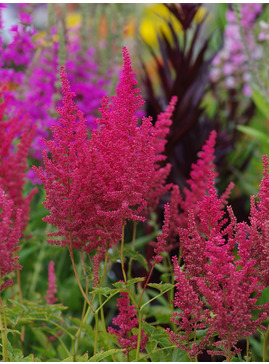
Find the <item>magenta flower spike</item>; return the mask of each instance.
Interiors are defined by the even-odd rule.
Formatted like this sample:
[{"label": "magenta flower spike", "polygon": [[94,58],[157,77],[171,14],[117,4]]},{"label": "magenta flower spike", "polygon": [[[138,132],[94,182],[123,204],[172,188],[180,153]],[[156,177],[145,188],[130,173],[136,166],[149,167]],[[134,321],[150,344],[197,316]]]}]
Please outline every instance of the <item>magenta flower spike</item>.
[{"label": "magenta flower spike", "polygon": [[[117,329],[108,326],[108,332],[113,335],[117,337],[119,344],[124,351],[124,355],[128,355],[131,350],[136,349],[138,336],[137,334],[133,335],[130,334],[134,328],[138,327],[137,311],[134,305],[130,305],[130,300],[127,292],[121,292],[120,295],[121,296],[117,301],[117,306],[120,312],[117,316],[113,318],[112,323],[120,328]],[[148,340],[148,336],[142,328],[140,347],[140,351],[144,349]]]},{"label": "magenta flower spike", "polygon": [[[153,126],[150,118],[144,118],[139,122],[137,112],[144,102],[138,88],[127,49],[123,47],[123,57],[124,61],[122,75],[116,90],[116,95],[112,96],[110,102],[108,97],[104,97],[100,110],[102,117],[96,120],[99,128],[93,131],[89,140],[83,114],[73,102],[74,94],[71,90],[65,71],[61,70],[63,101],[63,107],[57,108],[60,118],[59,123],[52,126],[53,140],[44,142],[52,154],[52,158],[48,159],[46,151],[43,155],[45,170],[34,168],[44,185],[47,194],[45,206],[51,213],[43,220],[58,227],[58,232],[49,236],[62,236],[63,240],[49,241],[53,243],[68,246],[71,240],[74,248],[90,252],[95,249],[103,255],[102,247],[110,246],[118,242],[121,237],[122,225],[129,219],[136,221],[143,221],[150,210],[155,207],[161,194],[165,192],[170,186],[165,186],[165,181],[170,169],[169,165],[161,168],[158,162],[164,159],[162,155],[165,144],[165,138],[169,130],[170,119],[177,98],[173,98],[166,111],[159,116],[157,123]],[[101,260],[96,258],[96,262]]]},{"label": "magenta flower spike", "polygon": [[54,265],[55,267],[54,261],[50,261],[48,269],[48,288],[46,296],[44,297],[46,300],[47,304],[53,304],[57,302],[56,293],[57,295],[57,290],[56,279],[55,270]]}]

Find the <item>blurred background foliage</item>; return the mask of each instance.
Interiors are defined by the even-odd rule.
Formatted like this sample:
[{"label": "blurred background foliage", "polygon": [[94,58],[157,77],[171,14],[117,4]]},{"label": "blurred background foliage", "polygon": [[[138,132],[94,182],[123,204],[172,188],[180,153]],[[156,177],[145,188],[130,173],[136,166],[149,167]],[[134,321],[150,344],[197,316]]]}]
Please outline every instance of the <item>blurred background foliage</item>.
[{"label": "blurred background foliage", "polygon": [[[249,83],[252,92],[247,97],[242,91],[242,84],[237,83],[228,88],[223,77],[216,81],[212,75],[215,57],[225,48],[225,32],[228,22],[226,16],[228,9],[240,14],[240,7],[223,4],[84,4],[29,4],[30,12],[33,16],[33,24],[38,31],[34,40],[47,42],[48,30],[55,24],[62,24],[64,33],[69,29],[79,30],[83,49],[93,46],[95,50],[95,59],[99,66],[101,75],[110,79],[108,94],[114,93],[121,65],[121,48],[126,45],[131,55],[132,63],[145,101],[144,114],[151,115],[155,123],[157,114],[164,110],[173,95],[177,95],[178,99],[166,148],[167,159],[173,165],[169,180],[184,188],[189,177],[190,170],[211,130],[216,129],[218,133],[216,149],[216,164],[219,175],[218,187],[220,195],[232,180],[236,184],[230,201],[238,220],[246,220],[249,212],[249,195],[256,194],[262,174],[262,155],[269,153],[268,55],[268,41],[264,40],[260,42],[262,53],[259,59],[251,59],[252,54],[246,49],[251,76]],[[67,250],[47,244],[45,234],[53,229],[41,220],[48,213],[42,205],[45,195],[43,187],[38,185],[39,192],[32,201],[31,218],[27,228],[20,253],[20,263],[24,266],[21,275],[24,300],[35,300],[45,305],[44,297],[47,289],[47,271],[50,260],[55,260],[59,303],[68,308],[61,313],[76,327],[83,301],[75,281]],[[52,360],[59,356],[62,360],[66,355],[57,341],[47,342],[47,350],[42,349],[42,340],[47,340],[45,334],[50,328],[37,324],[32,331],[31,342],[22,343],[25,356],[31,354],[33,348],[38,348],[42,360]],[[170,197],[165,195],[149,226],[138,225],[138,249],[145,257],[150,256],[149,243],[157,234],[163,213],[163,205]],[[9,4],[3,15],[3,39],[6,44],[10,41],[9,27],[18,21],[16,4]],[[269,4],[262,4],[262,10],[253,21],[252,33],[257,44],[262,30],[269,31],[263,23],[267,24],[269,13]],[[94,333],[90,329],[82,340],[80,352],[91,351]],[[261,360],[260,337],[251,338],[252,353],[255,360]],[[106,279],[110,285],[120,278],[119,262],[111,262],[114,266],[113,272]],[[109,323],[115,314],[116,300],[115,296],[111,301],[107,315]],[[18,292],[16,284],[12,290],[6,290],[6,298],[14,298]],[[139,265],[134,267],[136,277],[145,274],[145,268]],[[79,271],[83,276],[83,267],[78,253],[74,252]],[[50,314],[53,320],[60,319],[60,314],[56,309]],[[58,27],[53,39],[63,41]],[[25,187],[27,193],[33,188],[32,182],[28,181]],[[127,228],[127,241],[131,241],[131,231]],[[165,283],[165,272],[159,272]],[[89,315],[87,325],[94,318]],[[19,339],[14,334],[10,341]],[[30,166],[37,161],[29,159]],[[150,237],[143,238],[145,230]],[[268,301],[269,293],[262,298]],[[64,57],[64,51],[58,57]]]}]

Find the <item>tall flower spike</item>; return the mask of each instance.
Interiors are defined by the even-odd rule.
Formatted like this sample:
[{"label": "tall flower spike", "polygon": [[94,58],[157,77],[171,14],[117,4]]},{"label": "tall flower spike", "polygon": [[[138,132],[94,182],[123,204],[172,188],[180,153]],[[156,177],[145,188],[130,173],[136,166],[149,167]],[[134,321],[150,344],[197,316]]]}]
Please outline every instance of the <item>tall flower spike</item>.
[{"label": "tall flower spike", "polygon": [[[22,232],[25,229],[29,218],[29,205],[33,195],[38,191],[35,188],[26,198],[23,194],[23,190],[26,178],[27,160],[28,152],[35,132],[35,128],[30,128],[29,121],[18,112],[13,117],[8,120],[4,119],[9,103],[9,99],[5,99],[0,105],[0,140],[2,141],[0,147],[0,186],[4,191],[14,204],[14,215],[19,208],[22,212],[22,217],[20,221],[20,227]],[[3,96],[3,92],[0,89],[0,100]],[[19,141],[17,147],[14,147],[15,142]]]},{"label": "tall flower spike", "polygon": [[164,252],[166,249],[166,247],[169,235],[170,215],[170,206],[168,202],[165,206],[164,213],[164,221],[162,229],[162,235],[157,236],[157,246],[158,247],[154,248],[154,253],[156,254],[153,258],[153,259],[155,263],[156,264],[160,263],[163,259],[163,258],[160,254]]},{"label": "tall flower spike", "polygon": [[48,269],[48,287],[47,294],[44,298],[46,299],[47,304],[53,304],[57,302],[56,293],[57,293],[56,278],[54,265],[54,261],[50,261]]},{"label": "tall flower spike", "polygon": [[190,187],[183,190],[185,198],[179,202],[181,207],[183,211],[182,218],[182,226],[186,226],[188,217],[188,210],[193,209],[196,215],[199,209],[198,203],[203,197],[207,190],[208,186],[208,180],[210,173],[213,173],[213,178],[217,177],[217,173],[215,170],[214,157],[215,159],[215,146],[217,134],[214,129],[210,134],[208,139],[203,147],[201,152],[198,153],[198,159],[197,163],[192,165],[192,170],[190,174],[190,178],[187,182]]},{"label": "tall flower spike", "polygon": [[[9,280],[4,281],[5,276],[14,271],[23,267],[16,262],[20,259],[13,254],[21,248],[18,245],[21,234],[21,210],[14,211],[14,206],[13,201],[9,199],[2,189],[0,187],[0,292],[9,285],[11,285],[14,281],[7,279]],[[15,213],[15,219],[13,218]]]},{"label": "tall flower spike", "polygon": [[60,244],[64,246],[68,244],[66,238],[71,234],[72,241],[75,248],[80,248],[82,244],[81,239],[82,232],[85,228],[83,220],[85,196],[82,195],[83,185],[85,157],[86,153],[87,131],[83,115],[73,101],[75,94],[71,91],[69,82],[63,66],[60,72],[62,82],[63,106],[56,109],[60,116],[59,123],[52,126],[54,140],[44,141],[52,155],[52,159],[49,159],[46,152],[43,152],[43,159],[45,167],[45,171],[40,168],[32,167],[43,183],[47,194],[44,204],[47,209],[50,210],[50,215],[43,220],[58,227],[59,231],[55,233],[49,234],[49,236],[63,236],[65,239],[61,242],[57,240],[49,242],[56,244]]}]

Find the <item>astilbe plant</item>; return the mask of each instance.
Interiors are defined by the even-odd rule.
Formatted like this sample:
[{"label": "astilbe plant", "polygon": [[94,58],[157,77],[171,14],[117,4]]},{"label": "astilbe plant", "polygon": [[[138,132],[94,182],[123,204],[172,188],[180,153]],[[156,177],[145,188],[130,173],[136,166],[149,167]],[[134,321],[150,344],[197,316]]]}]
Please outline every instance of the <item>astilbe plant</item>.
[{"label": "astilbe plant", "polygon": [[[137,109],[144,103],[138,89],[134,88],[136,82],[131,66],[128,51],[123,48],[124,65],[121,79],[117,87],[117,96],[112,96],[110,104],[108,98],[104,98],[100,111],[103,117],[96,120],[100,128],[92,132],[91,139],[87,139],[87,131],[84,117],[72,100],[73,95],[64,70],[60,70],[63,87],[63,107],[56,108],[61,116],[58,124],[52,127],[54,140],[44,142],[52,154],[53,158],[49,159],[46,152],[43,153],[45,170],[34,168],[43,183],[47,193],[45,207],[50,211],[50,215],[44,220],[57,226],[59,231],[50,235],[65,237],[63,241],[53,241],[64,246],[69,246],[89,252],[99,247],[105,247],[119,241],[121,237],[122,227],[127,219],[138,220],[144,220],[147,206],[151,205],[168,187],[160,186],[160,182],[165,180],[169,172],[169,166],[161,168],[157,162],[162,158],[159,154],[163,151],[165,137],[167,133],[171,115],[176,99],[172,100],[166,112],[159,117],[158,129],[153,127],[149,118],[143,118],[139,126],[136,114]],[[151,193],[151,202],[147,203],[148,193]]]},{"label": "astilbe plant", "polygon": [[[179,347],[186,349],[191,357],[196,357],[204,348],[209,346],[210,340],[215,337],[213,344],[218,350],[207,350],[212,355],[224,355],[228,361],[241,350],[236,347],[238,340],[252,335],[259,328],[263,328],[262,323],[268,316],[268,305],[261,305],[257,303],[265,286],[260,275],[258,266],[260,252],[255,254],[253,243],[247,232],[252,230],[247,224],[239,223],[238,224],[230,206],[228,208],[230,220],[225,217],[223,198],[218,198],[214,183],[214,175],[211,171],[208,177],[207,189],[196,210],[191,207],[188,213],[188,226],[179,229],[180,242],[184,264],[184,269],[180,269],[176,257],[173,258],[177,293],[173,304],[183,310],[179,313],[174,313],[172,320],[179,328],[179,334],[168,329],[171,340]],[[206,329],[205,333],[197,341],[197,334],[199,329]],[[265,185],[266,175],[262,184]]]}]

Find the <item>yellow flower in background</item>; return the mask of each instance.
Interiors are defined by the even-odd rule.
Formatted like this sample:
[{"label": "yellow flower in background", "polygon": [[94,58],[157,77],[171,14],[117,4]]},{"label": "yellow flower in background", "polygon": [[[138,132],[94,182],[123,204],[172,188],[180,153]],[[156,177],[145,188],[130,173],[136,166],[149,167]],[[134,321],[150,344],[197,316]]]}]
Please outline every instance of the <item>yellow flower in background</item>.
[{"label": "yellow flower in background", "polygon": [[70,12],[72,13],[68,13],[66,17],[66,24],[67,28],[71,28],[75,26],[77,26],[81,24],[82,15],[80,13],[74,12]]},{"label": "yellow flower in background", "polygon": [[[182,30],[182,26],[173,14],[169,10],[164,4],[156,4],[145,6],[144,13],[139,27],[140,33],[145,42],[153,46],[158,44],[157,35],[161,30],[169,40],[171,33],[167,24],[167,21],[170,21],[174,30],[178,35]],[[198,10],[193,20],[200,23],[204,18],[206,14],[206,8],[201,6]]]}]

